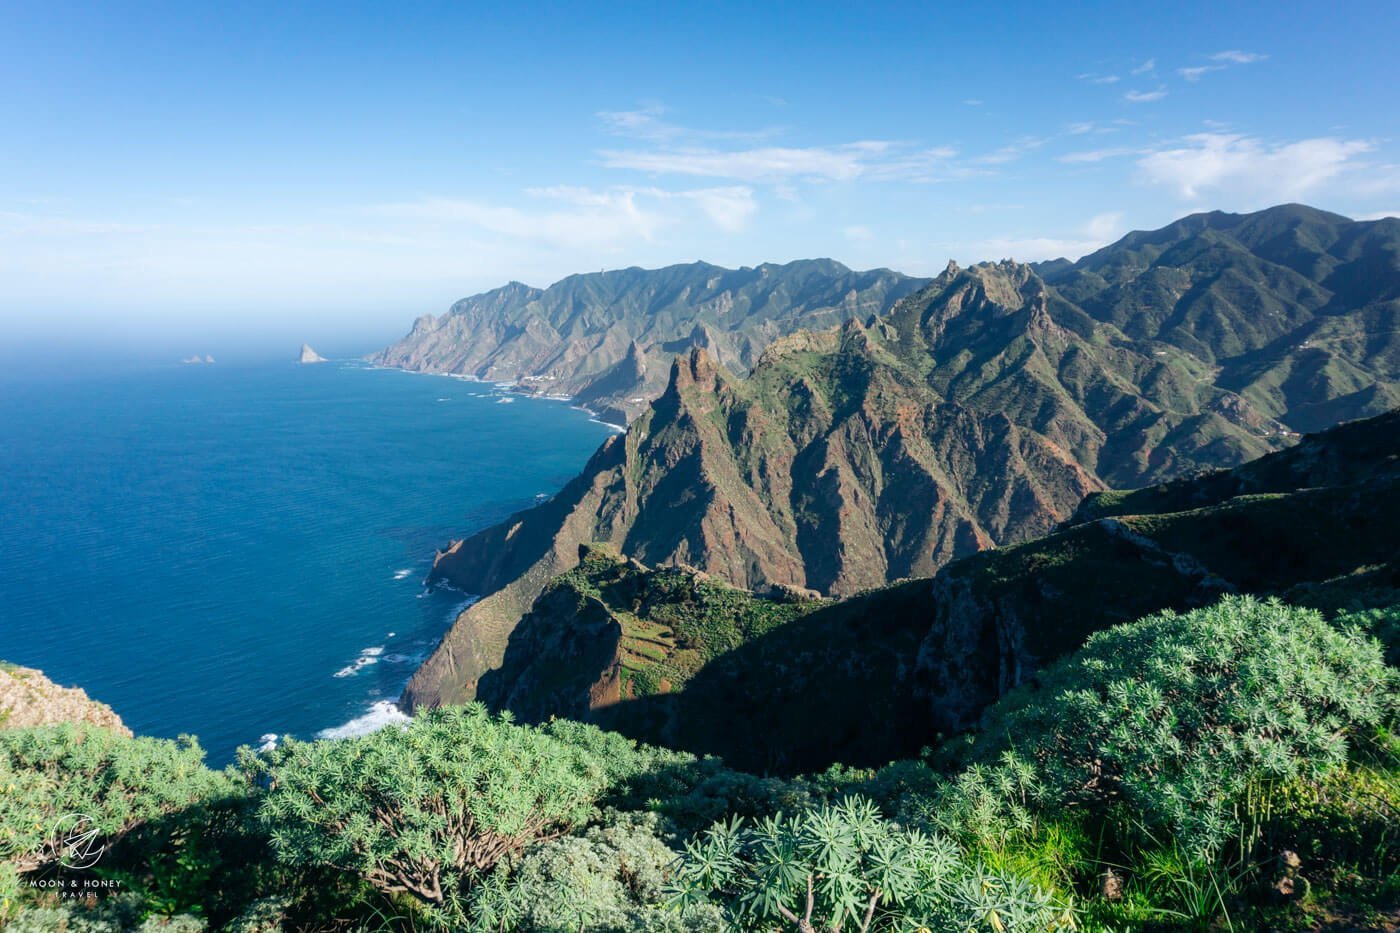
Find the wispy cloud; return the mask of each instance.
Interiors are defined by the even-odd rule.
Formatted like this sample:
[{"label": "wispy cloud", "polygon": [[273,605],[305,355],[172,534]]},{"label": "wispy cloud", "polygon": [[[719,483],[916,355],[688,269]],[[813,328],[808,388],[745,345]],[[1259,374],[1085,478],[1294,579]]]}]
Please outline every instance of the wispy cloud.
[{"label": "wispy cloud", "polygon": [[1027,136],[991,152],[976,158],[974,162],[985,165],[996,165],[1005,164],[1016,161],[1026,154],[1042,147],[1047,141],[1043,138]]},{"label": "wispy cloud", "polygon": [[1208,65],[1204,66],[1186,67],[1175,69],[1177,74],[1189,82],[1196,82],[1206,74],[1217,71],[1224,70],[1225,65]]},{"label": "wispy cloud", "polygon": [[1238,50],[1227,50],[1210,55],[1212,61],[1225,62],[1233,64],[1246,64],[1255,63],[1266,59],[1268,55]]},{"label": "wispy cloud", "polygon": [[983,105],[984,101],[980,99],[964,99],[963,104],[967,106],[976,107]]},{"label": "wispy cloud", "polygon": [[869,227],[862,225],[851,225],[844,228],[843,232],[847,239],[856,242],[868,242],[874,239],[874,234]]},{"label": "wispy cloud", "polygon": [[111,236],[152,231],[158,228],[148,224],[139,224],[57,216],[49,216],[18,212],[0,211],[0,231],[6,234],[39,237],[80,237]]},{"label": "wispy cloud", "polygon": [[1371,142],[1323,137],[1288,143],[1274,143],[1237,134],[1207,133],[1188,136],[1178,145],[1146,154],[1136,163],[1142,175],[1149,182],[1170,187],[1182,198],[1195,199],[1209,192],[1223,192],[1233,195],[1261,195],[1273,199],[1294,199],[1306,194],[1355,166],[1355,157],[1374,148]]},{"label": "wispy cloud", "polygon": [[773,183],[796,180],[845,181],[860,179],[927,181],[944,177],[955,168],[951,163],[957,153],[950,147],[916,149],[890,141],[866,140],[835,146],[813,147],[767,147],[733,150],[699,147],[669,148],[650,150],[605,150],[599,153],[604,165],[611,168],[636,170],[655,175],[671,174]]},{"label": "wispy cloud", "polygon": [[556,247],[575,248],[601,243],[612,243],[651,239],[667,221],[665,215],[639,205],[636,191],[590,192],[585,189],[560,189],[531,189],[530,195],[562,202],[563,206],[538,210],[528,210],[464,199],[433,198],[378,206],[375,211],[392,217],[449,224],[465,224],[495,234]]},{"label": "wispy cloud", "polygon": [[1156,58],[1149,58],[1139,66],[1132,69],[1131,74],[1136,76],[1153,73],[1156,67]]},{"label": "wispy cloud", "polygon": [[1142,152],[1140,148],[1126,147],[1115,147],[1102,149],[1068,153],[1058,157],[1059,162],[1067,164],[1088,164],[1097,163],[1111,159],[1138,154]]},{"label": "wispy cloud", "polygon": [[1168,91],[1164,86],[1160,86],[1153,91],[1129,91],[1122,96],[1124,100],[1131,103],[1145,103],[1158,101],[1168,96]]},{"label": "wispy cloud", "polygon": [[673,191],[654,187],[623,187],[598,189],[568,185],[527,188],[524,193],[532,200],[546,203],[539,209],[500,205],[467,199],[432,198],[381,205],[372,209],[375,213],[414,221],[473,227],[500,236],[561,248],[575,248],[650,241],[663,229],[679,223],[684,219],[666,206],[690,204],[719,229],[730,233],[743,229],[758,209],[752,190],[741,186],[705,188]]},{"label": "wispy cloud", "polygon": [[[666,142],[683,139],[706,140],[745,140],[754,141],[772,137],[780,132],[779,128],[771,127],[749,131],[709,130],[683,126],[663,119],[668,109],[659,104],[649,103],[632,110],[610,110],[600,111],[595,114],[606,131],[614,135],[659,142]],[[780,99],[766,98],[772,103]]]},{"label": "wispy cloud", "polygon": [[1085,81],[1092,84],[1103,85],[1114,84],[1121,80],[1119,75],[1113,74],[1082,73],[1076,76],[1078,80]]},{"label": "wispy cloud", "polygon": [[1077,259],[1118,238],[1123,232],[1123,214],[1119,212],[1106,212],[1094,216],[1076,229],[1068,230],[1063,236],[1033,237],[1012,236],[993,238],[966,244],[965,248],[973,251],[969,258],[984,259],[1012,258],[1023,261],[1040,261],[1064,257]]}]

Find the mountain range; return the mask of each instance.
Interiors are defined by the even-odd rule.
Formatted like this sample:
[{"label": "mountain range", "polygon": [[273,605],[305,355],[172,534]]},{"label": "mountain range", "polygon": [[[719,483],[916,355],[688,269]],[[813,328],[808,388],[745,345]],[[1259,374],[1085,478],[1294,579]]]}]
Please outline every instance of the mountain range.
[{"label": "mountain range", "polygon": [[468,376],[487,381],[515,383],[522,392],[569,396],[608,419],[624,423],[641,412],[664,388],[671,357],[694,346],[706,347],[717,360],[739,372],[748,370],[771,340],[800,328],[821,327],[882,312],[927,281],[883,269],[856,273],[830,259],[728,269],[702,262],[651,270],[633,268],[570,276],[543,290],[515,283],[459,301],[442,317],[421,316],[406,337],[371,358],[380,365]]},{"label": "mountain range", "polygon": [[[1043,537],[1071,518],[1087,495],[1142,487],[1242,463],[1296,443],[1299,435],[1400,405],[1400,220],[1358,222],[1295,204],[1247,215],[1197,214],[1153,232],[1135,233],[1075,263],[984,263],[921,282],[885,272],[857,273],[821,262],[739,271],[748,276],[804,273],[804,302],[745,304],[747,325],[722,331],[692,321],[716,308],[663,300],[688,267],[573,277],[541,293],[517,285],[465,301],[441,320],[420,319],[410,336],[378,357],[381,363],[448,368],[492,379],[529,347],[554,347],[548,363],[530,358],[558,386],[620,386],[619,364],[646,376],[601,399],[647,399],[657,353],[675,353],[660,394],[553,499],[452,545],[438,555],[433,574],[484,598],[463,613],[410,683],[401,702],[407,707],[466,701],[505,663],[516,627],[546,591],[599,543],[647,568],[675,567],[781,600],[848,597],[909,578],[957,579],[938,572],[953,560]],[[653,304],[614,301],[600,286],[610,278],[635,280],[624,293],[652,296]],[[616,339],[558,342],[559,323]],[[834,310],[826,297],[849,286],[850,300]],[[689,325],[689,337],[660,339]]]}]

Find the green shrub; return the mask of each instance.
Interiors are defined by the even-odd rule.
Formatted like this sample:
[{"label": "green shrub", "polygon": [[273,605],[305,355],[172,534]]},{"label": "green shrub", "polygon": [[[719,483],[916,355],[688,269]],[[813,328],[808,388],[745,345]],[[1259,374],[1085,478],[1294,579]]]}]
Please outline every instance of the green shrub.
[{"label": "green shrub", "polygon": [[31,906],[23,908],[5,927],[6,933],[202,933],[206,927],[201,919],[187,915],[168,917],[146,917],[140,897],[122,895],[98,899],[91,903],[66,901],[47,906]]},{"label": "green shrub", "polygon": [[665,904],[665,895],[678,855],[659,838],[660,819],[654,814],[613,813],[603,826],[591,827],[581,836],[568,836],[531,846],[523,856],[500,868],[475,889],[472,903],[473,929],[484,932],[505,929],[546,933],[572,933],[580,928],[599,933],[640,933],[724,930],[722,918],[717,910],[699,910],[684,918]]},{"label": "green shrub", "polygon": [[61,853],[56,849],[53,830],[60,818],[82,815],[91,821],[86,827],[110,841],[130,831],[133,827],[203,801],[238,793],[238,784],[229,775],[206,769],[198,743],[187,737],[174,741],[149,738],[130,738],[98,726],[66,724],[0,732],[0,842],[0,857],[21,874],[54,861]]},{"label": "green shrub", "polygon": [[1006,799],[1012,825],[1028,805],[1109,807],[1117,804],[1149,832],[1175,834],[1196,854],[1209,854],[1243,828],[1236,806],[1264,783],[1320,778],[1347,760],[1350,742],[1371,732],[1395,713],[1395,674],[1385,666],[1377,643],[1354,631],[1334,628],[1317,612],[1244,597],[1229,597],[1213,606],[1182,615],[1166,612],[1095,634],[1081,651],[1044,672],[1038,687],[1015,692],[993,707],[985,722],[986,742],[979,753],[984,760],[1011,747],[1023,778],[1006,774],[1007,763],[962,789],[957,781],[943,796],[943,806],[961,806],[989,820],[995,816],[967,797],[993,792]]},{"label": "green shrub", "polygon": [[538,729],[513,724],[507,716],[493,717],[477,704],[431,711],[417,717],[404,729],[385,729],[364,737],[308,743],[292,741],[260,757],[244,751],[243,764],[250,776],[268,785],[259,813],[280,860],[296,865],[324,865],[357,874],[385,893],[406,893],[435,908],[450,906],[449,917],[456,915],[460,885],[490,871],[502,857],[583,824],[595,811],[595,802],[609,784],[609,770],[597,758]]},{"label": "green shrub", "polygon": [[946,838],[903,829],[884,820],[872,801],[851,797],[842,803],[761,819],[747,827],[738,819],[718,824],[685,846],[685,859],[677,873],[674,901],[685,910],[718,905],[738,928],[778,928],[802,931],[897,929],[950,930],[1053,930],[1074,926],[1072,911],[1026,879],[1003,876],[982,866],[965,864],[957,847]]}]

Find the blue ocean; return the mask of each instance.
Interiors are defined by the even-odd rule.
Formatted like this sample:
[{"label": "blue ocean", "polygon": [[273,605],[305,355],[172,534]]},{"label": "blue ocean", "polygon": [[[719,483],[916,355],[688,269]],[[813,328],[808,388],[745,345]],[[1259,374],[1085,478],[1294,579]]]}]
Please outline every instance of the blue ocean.
[{"label": "blue ocean", "polygon": [[239,744],[259,745],[288,734],[303,738],[352,734],[396,717],[392,703],[416,665],[434,646],[470,594],[423,585],[435,547],[495,522],[562,486],[612,429],[562,402],[513,396],[506,387],[383,369],[353,361],[307,366],[281,361],[237,364],[146,364],[49,374],[37,368],[0,385],[0,658],[38,669],[111,705],[136,733],[157,736],[197,735],[215,766],[229,762]]}]

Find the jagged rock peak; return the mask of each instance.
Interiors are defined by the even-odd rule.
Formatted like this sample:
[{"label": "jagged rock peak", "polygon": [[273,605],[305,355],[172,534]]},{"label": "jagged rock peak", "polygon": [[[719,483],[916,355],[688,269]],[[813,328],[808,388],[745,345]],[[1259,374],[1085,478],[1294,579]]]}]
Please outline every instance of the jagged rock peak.
[{"label": "jagged rock peak", "polygon": [[667,391],[668,395],[690,385],[694,385],[711,391],[715,386],[718,374],[716,364],[707,349],[700,346],[691,347],[689,355],[677,356],[674,361]]},{"label": "jagged rock peak", "polygon": [[326,362],[327,360],[316,352],[309,344],[303,343],[301,348],[298,362],[302,364],[312,364]]}]

